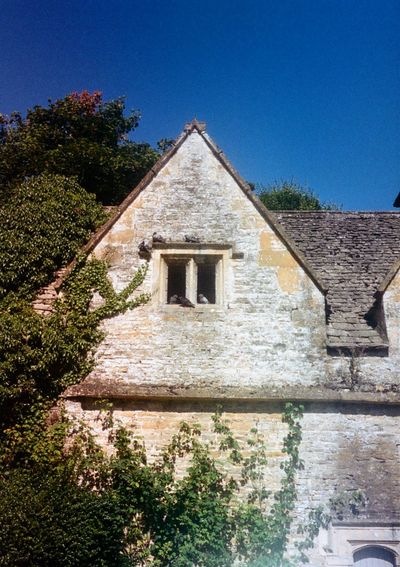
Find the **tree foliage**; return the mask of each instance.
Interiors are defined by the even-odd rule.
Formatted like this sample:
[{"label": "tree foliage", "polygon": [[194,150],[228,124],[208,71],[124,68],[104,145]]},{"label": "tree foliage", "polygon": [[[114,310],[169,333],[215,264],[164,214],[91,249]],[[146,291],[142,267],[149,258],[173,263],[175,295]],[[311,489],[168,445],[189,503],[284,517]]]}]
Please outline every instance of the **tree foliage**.
[{"label": "tree foliage", "polygon": [[[199,426],[183,423],[157,460],[149,462],[142,440],[113,421],[112,409],[100,419],[108,432],[115,452],[107,457],[96,444],[89,430],[82,425],[65,420],[43,430],[24,444],[25,458],[6,475],[0,476],[0,523],[5,527],[0,534],[0,565],[89,566],[214,567],[230,567],[237,562],[241,565],[279,567],[288,564],[285,555],[295,497],[295,473],[302,465],[298,452],[301,435],[301,409],[287,403],[283,413],[283,420],[287,425],[287,434],[284,441],[283,475],[280,489],[274,494],[265,489],[262,471],[266,463],[266,448],[256,429],[251,432],[246,446],[251,449],[251,456],[246,456],[246,447],[240,447],[219,410],[213,417],[217,444],[207,444],[201,438]],[[227,473],[211,454],[219,450],[220,459],[234,467],[235,473]],[[176,474],[178,463],[185,457],[190,457],[184,476]],[[248,498],[237,498],[243,488]],[[69,437],[68,450],[65,443],[67,433]],[[321,516],[320,524],[327,520]]]},{"label": "tree foliage", "polygon": [[87,191],[96,195],[99,200],[105,204],[119,203],[124,196],[137,184],[157,159],[158,155],[148,144],[132,142],[127,137],[138,125],[140,115],[136,110],[125,117],[125,102],[122,98],[104,103],[101,93],[97,92],[91,94],[86,91],[81,93],[73,93],[61,99],[50,101],[47,107],[36,106],[28,110],[24,118],[21,113],[15,112],[9,117],[0,114],[0,182],[4,187],[21,181],[28,177],[48,173],[75,176],[79,184]]},{"label": "tree foliage", "polygon": [[[35,312],[29,302],[14,295],[9,296],[1,302],[2,316],[0,320],[0,438],[3,454],[10,463],[20,454],[19,444],[35,434],[37,427],[41,428],[43,424],[43,414],[68,386],[80,382],[88,373],[92,366],[92,353],[103,336],[98,327],[102,320],[133,308],[146,301],[148,296],[142,294],[131,297],[144,278],[145,268],[133,275],[130,284],[117,294],[107,278],[105,264],[95,260],[87,263],[82,260],[83,264],[78,264],[66,283],[63,299],[57,302],[51,315],[45,318]],[[103,304],[95,309],[90,307],[92,296],[96,290],[103,299]]]},{"label": "tree foliage", "polygon": [[305,211],[312,210],[334,210],[338,208],[335,205],[323,203],[320,200],[310,189],[306,188],[295,182],[283,180],[266,186],[257,186],[258,196],[266,207],[270,210],[301,210]]},{"label": "tree foliage", "polygon": [[71,260],[77,249],[86,242],[92,231],[107,218],[101,206],[77,183],[76,179],[57,175],[44,174],[37,177],[29,178],[16,186],[0,208],[0,299],[10,292],[27,295],[46,283],[53,277],[56,270]]},{"label": "tree foliage", "polygon": [[80,485],[77,479],[53,470],[33,469],[28,467],[15,469],[6,477],[0,477],[0,520],[2,527],[0,534],[0,566],[41,567],[121,567],[129,565],[123,554],[123,519],[118,508],[118,502],[112,498],[112,493],[101,494]]}]

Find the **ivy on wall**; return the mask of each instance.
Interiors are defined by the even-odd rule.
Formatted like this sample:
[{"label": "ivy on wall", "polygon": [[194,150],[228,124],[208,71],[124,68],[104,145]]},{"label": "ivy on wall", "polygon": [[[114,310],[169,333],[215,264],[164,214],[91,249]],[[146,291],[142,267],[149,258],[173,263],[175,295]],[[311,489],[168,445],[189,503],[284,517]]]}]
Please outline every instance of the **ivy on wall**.
[{"label": "ivy on wall", "polygon": [[[301,439],[301,407],[286,403],[282,418],[288,429],[283,444],[282,479],[280,489],[274,493],[266,489],[263,472],[267,463],[265,442],[256,428],[251,431],[245,447],[240,447],[219,409],[213,417],[216,442],[208,444],[202,440],[200,427],[195,424],[183,423],[156,461],[149,462],[143,442],[133,433],[114,422],[111,403],[101,418],[115,452],[107,457],[96,443],[91,433],[83,424],[71,422],[65,417],[32,439],[24,460],[0,477],[0,523],[5,527],[0,534],[0,565],[83,566],[230,567],[234,564],[256,567],[281,567],[290,563],[286,556],[288,536],[292,523],[292,511],[296,500],[295,473],[302,465],[298,452]],[[189,460],[185,475],[177,474],[178,463],[187,456]],[[303,553],[313,542],[305,537],[301,539]],[[224,472],[228,463],[233,465],[237,474]],[[319,515],[318,528],[327,519]],[[219,454],[218,461],[213,456],[216,450]]]},{"label": "ivy on wall", "polygon": [[[13,296],[2,301],[2,315],[0,322],[0,436],[3,455],[12,460],[19,455],[18,444],[25,444],[28,438],[36,435],[36,428],[44,426],[43,415],[67,387],[80,382],[92,368],[94,350],[103,336],[98,326],[104,318],[111,317],[144,303],[149,299],[144,293],[131,298],[145,277],[146,265],[134,274],[130,283],[120,293],[116,293],[107,277],[107,269],[104,263],[94,259],[87,262],[82,258],[77,264],[64,286],[62,298],[55,303],[54,310],[50,316],[43,317],[36,313],[27,301]],[[97,291],[103,299],[103,304],[95,310],[90,308],[92,297]]]}]

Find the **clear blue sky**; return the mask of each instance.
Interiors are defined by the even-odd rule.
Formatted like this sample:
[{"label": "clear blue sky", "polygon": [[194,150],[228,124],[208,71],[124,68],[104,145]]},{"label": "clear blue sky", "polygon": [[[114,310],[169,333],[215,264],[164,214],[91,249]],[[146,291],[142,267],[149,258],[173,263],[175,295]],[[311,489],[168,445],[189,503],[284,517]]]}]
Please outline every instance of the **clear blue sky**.
[{"label": "clear blue sky", "polygon": [[322,199],[342,203],[345,209],[390,209],[400,185],[400,0],[175,0],[108,0],[1,0],[0,111],[6,114],[81,90],[101,90],[107,99],[126,95],[128,108],[141,109],[143,119],[133,139],[154,142],[163,137],[177,137],[185,122],[196,116],[207,122],[209,133],[225,152],[244,178],[253,182],[270,183],[276,179],[291,178],[314,189]]}]

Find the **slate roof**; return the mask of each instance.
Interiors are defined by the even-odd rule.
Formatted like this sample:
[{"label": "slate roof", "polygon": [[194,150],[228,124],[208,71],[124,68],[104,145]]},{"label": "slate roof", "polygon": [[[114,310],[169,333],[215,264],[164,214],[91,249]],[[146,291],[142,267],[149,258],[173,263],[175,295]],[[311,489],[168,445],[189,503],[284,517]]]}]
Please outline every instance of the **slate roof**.
[{"label": "slate roof", "polygon": [[384,347],[387,343],[384,319],[380,320],[379,313],[383,315],[381,304],[382,286],[389,275],[396,261],[400,260],[400,212],[348,212],[326,211],[276,211],[275,217],[300,250],[326,289],[327,317],[327,341],[328,347],[338,348],[342,347],[366,349]]}]

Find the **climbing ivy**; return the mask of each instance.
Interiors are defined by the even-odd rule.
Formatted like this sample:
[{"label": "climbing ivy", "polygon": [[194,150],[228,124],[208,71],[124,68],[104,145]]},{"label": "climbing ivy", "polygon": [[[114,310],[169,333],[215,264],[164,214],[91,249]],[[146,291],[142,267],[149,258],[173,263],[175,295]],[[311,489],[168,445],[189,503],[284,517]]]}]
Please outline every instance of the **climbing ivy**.
[{"label": "climbing ivy", "polygon": [[[0,565],[97,565],[173,567],[230,567],[234,564],[250,566],[279,566],[290,565],[286,556],[288,535],[292,522],[292,513],[296,499],[295,473],[302,466],[298,453],[301,436],[301,407],[286,403],[282,418],[287,427],[283,450],[281,487],[276,493],[266,490],[263,472],[267,463],[265,442],[256,427],[251,431],[245,447],[240,446],[219,409],[213,417],[216,443],[205,443],[199,425],[183,423],[156,461],[148,461],[145,445],[135,432],[131,432],[120,426],[113,418],[112,405],[108,404],[104,416],[99,416],[114,448],[112,455],[107,457],[96,443],[91,432],[83,424],[71,422],[66,418],[43,430],[32,443],[28,457],[6,476],[0,477],[0,522],[7,528],[0,533]],[[312,545],[312,540],[306,537],[301,545],[302,552]],[[178,471],[185,459],[188,464],[184,474]],[[316,515],[313,527],[322,523]],[[18,491],[23,491],[24,499],[18,498]],[[216,450],[219,455],[217,460],[213,455]]]},{"label": "climbing ivy", "polygon": [[[146,266],[142,267],[133,275],[130,283],[119,293],[115,292],[107,276],[106,264],[95,259],[87,262],[81,257],[66,282],[61,299],[57,301],[50,316],[44,317],[36,313],[28,302],[11,294],[2,302],[2,316],[0,320],[0,455],[13,459],[20,455],[19,447],[37,435],[37,428],[43,428],[43,415],[67,387],[80,382],[92,368],[94,351],[103,336],[99,328],[101,321],[135,307],[147,301],[149,296],[142,294],[132,297],[145,276]],[[103,302],[98,308],[90,308],[94,292],[99,292]]]},{"label": "climbing ivy", "polygon": [[[157,460],[149,461],[144,443],[137,434],[122,427],[114,420],[112,404],[105,401],[105,411],[98,414],[114,452],[107,456],[97,444],[91,432],[84,424],[73,422],[62,414],[52,426],[44,416],[65,388],[83,378],[91,369],[94,349],[103,336],[99,328],[100,321],[146,302],[149,296],[135,293],[145,277],[146,266],[138,270],[123,291],[116,293],[108,279],[104,262],[80,258],[64,286],[63,295],[48,318],[43,318],[29,311],[32,323],[23,335],[26,347],[22,362],[11,353],[1,369],[8,369],[10,381],[14,376],[12,400],[2,391],[2,405],[14,408],[9,414],[2,410],[0,470],[0,524],[6,527],[0,532],[0,565],[48,566],[185,567],[229,567],[235,564],[251,567],[283,567],[288,564],[287,547],[296,499],[296,474],[303,466],[300,456],[302,406],[287,403],[281,416],[287,430],[283,443],[282,477],[280,489],[273,493],[265,484],[264,473],[268,461],[265,440],[256,427],[251,430],[245,447],[240,445],[219,408],[212,418],[217,441],[213,444],[204,442],[199,425],[183,423]],[[303,562],[320,527],[328,522],[328,516],[319,509],[313,511],[297,545],[299,557]],[[183,476],[179,468],[185,459],[188,464]],[[100,296],[98,307],[92,303],[95,292]]]}]

